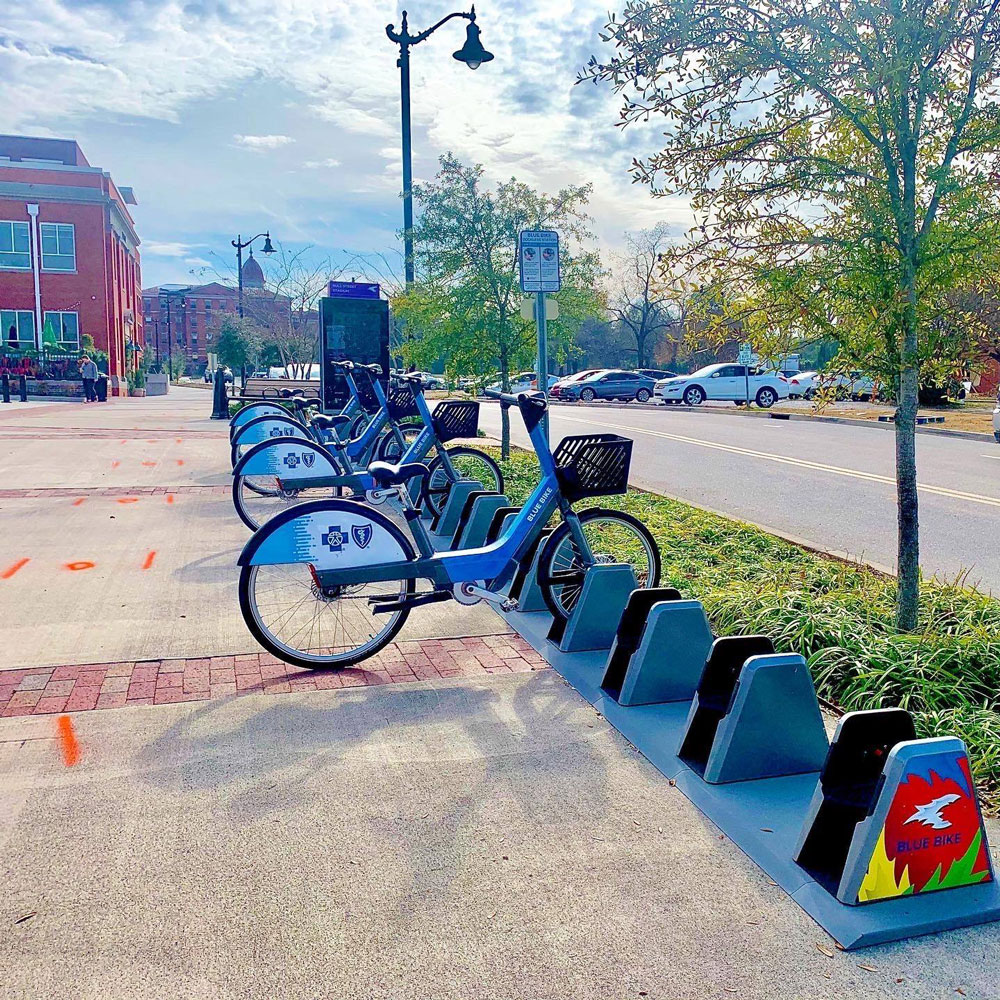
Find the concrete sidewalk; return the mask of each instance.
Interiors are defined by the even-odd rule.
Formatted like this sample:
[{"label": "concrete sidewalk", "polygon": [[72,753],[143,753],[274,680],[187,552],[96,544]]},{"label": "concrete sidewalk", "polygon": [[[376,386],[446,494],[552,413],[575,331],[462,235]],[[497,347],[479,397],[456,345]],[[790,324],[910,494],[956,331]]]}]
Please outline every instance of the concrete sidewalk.
[{"label": "concrete sidewalk", "polygon": [[0,853],[5,891],[0,898],[2,993],[11,1000],[72,996],[77,1000],[336,998],[698,998],[995,998],[1000,974],[1000,928],[988,927],[849,954],[842,952],[550,670],[532,674],[269,697],[258,695],[194,705],[122,709],[74,716],[82,759],[66,768],[50,717],[0,721]]},{"label": "concrete sidewalk", "polygon": [[[173,387],[167,397],[116,400],[100,405],[69,403],[0,412],[0,510],[5,529],[0,535],[0,621],[4,621],[4,655],[0,664],[0,689],[5,669],[251,654],[259,651],[238,610],[236,557],[251,535],[233,510],[228,423],[210,420],[212,394],[193,388]],[[400,640],[486,635],[510,630],[487,606],[467,608],[440,604],[414,610]]]}]

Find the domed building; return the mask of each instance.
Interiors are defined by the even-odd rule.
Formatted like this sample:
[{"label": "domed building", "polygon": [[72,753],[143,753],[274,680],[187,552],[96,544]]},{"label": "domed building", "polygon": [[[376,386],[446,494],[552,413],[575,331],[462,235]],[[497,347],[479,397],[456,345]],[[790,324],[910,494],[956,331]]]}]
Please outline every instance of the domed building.
[{"label": "domed building", "polygon": [[265,286],[265,280],[263,271],[260,265],[254,258],[252,249],[251,247],[248,259],[244,263],[242,269],[242,282],[244,289],[263,289]]}]

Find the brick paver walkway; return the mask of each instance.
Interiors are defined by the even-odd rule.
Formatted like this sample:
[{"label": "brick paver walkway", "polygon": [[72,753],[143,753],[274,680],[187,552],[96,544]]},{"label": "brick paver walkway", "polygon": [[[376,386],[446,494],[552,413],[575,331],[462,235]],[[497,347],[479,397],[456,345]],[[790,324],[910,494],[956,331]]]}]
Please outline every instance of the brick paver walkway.
[{"label": "brick paver walkway", "polygon": [[547,667],[548,663],[517,634],[394,643],[359,667],[335,672],[319,672],[293,667],[265,653],[203,658],[60,666],[0,671],[0,714],[4,717],[195,701],[260,692],[268,694],[397,683],[436,678],[480,676],[496,673],[533,671]]}]

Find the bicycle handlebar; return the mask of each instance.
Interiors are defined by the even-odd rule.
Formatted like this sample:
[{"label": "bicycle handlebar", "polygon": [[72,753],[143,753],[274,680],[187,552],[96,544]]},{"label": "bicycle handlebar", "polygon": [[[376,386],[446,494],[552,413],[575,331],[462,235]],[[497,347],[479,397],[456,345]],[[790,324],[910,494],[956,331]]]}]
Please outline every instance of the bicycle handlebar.
[{"label": "bicycle handlebar", "polygon": [[498,390],[484,389],[484,395],[499,400],[503,406],[516,406],[520,407],[529,405],[537,409],[546,410],[546,401],[542,393],[503,393]]}]

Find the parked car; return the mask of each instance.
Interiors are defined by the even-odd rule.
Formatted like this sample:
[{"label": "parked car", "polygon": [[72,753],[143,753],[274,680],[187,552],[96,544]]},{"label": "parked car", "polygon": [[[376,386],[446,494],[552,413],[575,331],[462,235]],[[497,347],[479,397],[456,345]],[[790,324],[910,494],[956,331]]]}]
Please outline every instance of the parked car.
[{"label": "parked car", "polygon": [[1000,444],[1000,392],[998,392],[997,403],[996,407],[993,412],[992,421],[994,436],[998,444]]},{"label": "parked car", "polygon": [[[546,392],[550,391],[553,385],[554,385],[559,381],[559,377],[555,375],[549,374],[547,378]],[[537,375],[531,379],[530,388],[535,389],[539,388]]]},{"label": "parked car", "polygon": [[645,368],[641,369],[634,369],[634,372],[647,378],[651,378],[658,381],[667,378],[676,377],[677,373],[671,371]]},{"label": "parked car", "polygon": [[814,395],[818,377],[821,374],[817,371],[796,372],[788,377],[789,393],[789,397],[793,399],[798,398],[810,398]]},{"label": "parked car", "polygon": [[819,373],[814,385],[812,394],[805,397],[810,399],[821,391],[833,391],[837,399],[850,399],[864,401],[872,400],[876,393],[876,384],[874,379],[857,371],[852,371],[847,373],[825,372]]},{"label": "parked car", "polygon": [[549,395],[555,399],[565,398],[563,394],[566,387],[578,382],[582,381],[599,372],[605,370],[589,369],[559,379],[549,388]]},{"label": "parked car", "polygon": [[[740,404],[746,401],[748,388],[748,374],[746,366],[734,364],[713,364],[705,367],[690,375],[665,379],[656,383],[654,392],[657,402],[683,402],[688,405],[699,405],[707,400],[728,400]],[[766,374],[749,369],[749,398],[762,408],[768,408],[789,395],[789,387],[784,378],[773,374]]]},{"label": "parked car", "polygon": [[613,400],[636,400],[644,403],[651,399],[656,382],[635,372],[620,370],[605,370],[597,372],[585,379],[569,384],[561,391],[560,398],[588,402],[598,399]]}]

